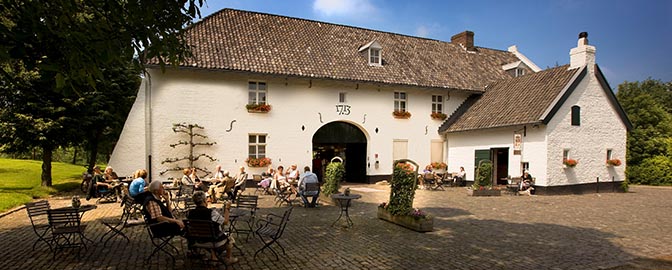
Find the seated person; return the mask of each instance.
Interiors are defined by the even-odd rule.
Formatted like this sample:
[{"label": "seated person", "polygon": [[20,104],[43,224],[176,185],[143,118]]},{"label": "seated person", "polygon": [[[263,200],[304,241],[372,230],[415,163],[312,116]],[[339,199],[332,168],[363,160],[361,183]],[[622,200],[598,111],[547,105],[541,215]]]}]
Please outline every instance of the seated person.
[{"label": "seated person", "polygon": [[424,187],[425,185],[425,181],[429,180],[430,181],[434,180],[436,175],[434,174],[433,169],[431,165],[427,165],[423,171],[422,173],[418,178],[419,186]]},{"label": "seated person", "polygon": [[[193,194],[192,199],[196,207],[196,208],[189,211],[187,215],[187,219],[208,220],[218,224],[217,228],[221,228],[223,224],[228,224],[229,220],[229,213],[231,202],[226,202],[224,206],[224,215],[220,214],[220,212],[210,208],[209,210],[205,192],[198,191]],[[218,236],[217,241],[228,239],[228,243],[224,246],[226,251],[226,264],[230,265],[238,262],[238,259],[232,257],[232,247],[235,242],[232,236],[225,232],[221,231],[217,233]],[[194,243],[190,240],[188,245],[192,254],[191,247]]]},{"label": "seated person", "polygon": [[182,221],[174,218],[171,212],[171,205],[168,193],[164,189],[162,183],[159,181],[154,181],[149,184],[149,194],[144,198],[143,209],[142,211],[148,224],[166,223],[153,228],[151,232],[157,236],[182,235],[183,233],[184,225]]},{"label": "seated person", "polygon": [[[310,171],[310,167],[306,166],[304,169],[304,173],[301,177],[298,184],[299,194],[301,198],[304,203],[304,206],[312,208],[315,207],[316,202],[319,196],[320,190],[314,191],[305,191],[307,183],[319,183],[317,175]],[[309,205],[307,198],[307,196],[312,196],[312,199]]]},{"label": "seated person", "polygon": [[210,197],[210,202],[215,203],[216,203],[219,198],[233,186],[234,180],[229,176],[229,172],[224,170],[223,175],[223,179],[219,182],[216,184],[210,186],[208,190],[208,193]]},{"label": "seated person", "polygon": [[270,187],[271,183],[273,180],[274,170],[270,165],[267,171],[267,172],[262,173],[263,180],[256,184],[264,189],[268,189]]},{"label": "seated person", "polygon": [[206,183],[200,180],[200,179],[197,174],[197,170],[196,168],[192,168],[189,177],[193,183],[194,187],[194,191],[195,190],[207,191],[209,187],[210,186]]},{"label": "seated person", "polygon": [[99,192],[104,192],[110,189],[112,187],[107,183],[106,183],[103,175],[101,171],[99,166],[94,166],[93,169],[93,174],[87,194],[86,199],[87,201],[91,199],[92,198],[97,198],[99,194]]},{"label": "seated person", "polygon": [[135,199],[136,203],[144,203],[144,198],[147,194],[148,188],[146,177],[147,179],[147,170],[141,169],[135,172],[134,176],[136,177],[129,186],[129,195]]},{"label": "seated person", "polygon": [[112,180],[116,180],[119,178],[115,171],[114,172],[112,167],[108,166],[107,166],[104,172],[104,177],[107,182],[114,181]]},{"label": "seated person", "polygon": [[520,189],[519,194],[528,195],[532,195],[532,191],[534,191],[533,182],[532,176],[530,175],[528,170],[525,170],[522,176],[521,175]]},{"label": "seated person", "polygon": [[464,182],[466,177],[466,173],[464,169],[464,167],[460,167],[460,171],[457,174],[453,179],[453,182],[455,186],[461,186]]},{"label": "seated person", "polygon": [[286,176],[287,182],[289,182],[291,184],[296,184],[298,181],[300,177],[300,173],[298,169],[296,164],[292,164],[290,167],[290,169],[286,172]]},{"label": "seated person", "polygon": [[231,199],[232,202],[235,201],[238,191],[243,190],[246,183],[248,175],[245,171],[245,167],[240,165],[239,169],[239,173],[234,177],[234,185],[233,187],[228,194]]},{"label": "seated person", "polygon": [[187,168],[186,168],[184,169],[183,170],[183,175],[180,181],[180,185],[194,185],[194,184],[193,180],[189,177],[190,172],[191,174],[191,169]]}]

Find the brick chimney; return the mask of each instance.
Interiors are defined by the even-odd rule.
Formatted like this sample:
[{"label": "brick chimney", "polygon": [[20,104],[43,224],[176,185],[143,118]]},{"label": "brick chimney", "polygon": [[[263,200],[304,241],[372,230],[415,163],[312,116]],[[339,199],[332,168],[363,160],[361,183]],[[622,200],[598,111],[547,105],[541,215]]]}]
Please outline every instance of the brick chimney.
[{"label": "brick chimney", "polygon": [[595,57],[596,49],[594,46],[590,46],[588,42],[588,32],[580,32],[577,47],[570,50],[570,69],[579,68],[579,67],[588,66],[589,71],[593,71],[595,63]]},{"label": "brick chimney", "polygon": [[474,45],[474,32],[469,31],[465,31],[451,37],[451,43],[456,44],[460,44],[469,51],[475,51],[476,49]]}]

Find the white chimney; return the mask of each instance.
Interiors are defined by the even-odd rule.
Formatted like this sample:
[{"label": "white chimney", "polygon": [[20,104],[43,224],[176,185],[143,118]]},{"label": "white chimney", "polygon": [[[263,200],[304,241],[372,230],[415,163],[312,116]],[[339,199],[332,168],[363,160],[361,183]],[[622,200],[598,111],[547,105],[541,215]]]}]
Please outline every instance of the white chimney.
[{"label": "white chimney", "polygon": [[588,45],[588,32],[580,32],[577,47],[570,50],[570,69],[579,68],[579,67],[588,66],[589,71],[593,71],[595,63],[595,57],[596,47]]}]

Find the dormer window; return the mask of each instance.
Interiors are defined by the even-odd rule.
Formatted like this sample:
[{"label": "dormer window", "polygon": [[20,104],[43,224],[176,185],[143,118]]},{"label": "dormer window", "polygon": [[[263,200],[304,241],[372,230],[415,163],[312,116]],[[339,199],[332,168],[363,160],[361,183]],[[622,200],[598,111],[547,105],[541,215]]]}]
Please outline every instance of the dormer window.
[{"label": "dormer window", "polygon": [[380,55],[381,53],[381,49],[369,48],[369,64],[372,65],[381,65],[381,59]]},{"label": "dormer window", "polygon": [[504,65],[502,67],[510,76],[514,77],[518,77],[522,76],[526,74],[526,67],[527,67],[522,61],[518,61],[516,62]]},{"label": "dormer window", "polygon": [[382,66],[382,47],[378,42],[374,40],[359,48],[358,52],[362,52],[366,51],[368,62],[369,65],[374,66]]}]

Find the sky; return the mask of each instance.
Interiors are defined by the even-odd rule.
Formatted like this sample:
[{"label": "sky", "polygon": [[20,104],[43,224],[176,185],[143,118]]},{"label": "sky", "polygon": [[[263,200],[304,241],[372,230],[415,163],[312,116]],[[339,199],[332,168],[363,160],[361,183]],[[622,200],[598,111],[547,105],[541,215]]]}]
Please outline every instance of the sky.
[{"label": "sky", "polygon": [[625,81],[642,81],[650,78],[667,82],[672,80],[672,0],[528,0],[494,1],[474,0],[469,1],[427,0],[207,0],[201,10],[203,17],[225,8],[231,8],[313,20],[440,40],[449,42],[452,35],[468,30],[475,32],[475,46],[504,50],[513,45],[542,69],[569,63],[569,50],[577,45],[579,32],[588,32],[589,43],[596,47],[596,60],[611,87],[615,89]]}]

